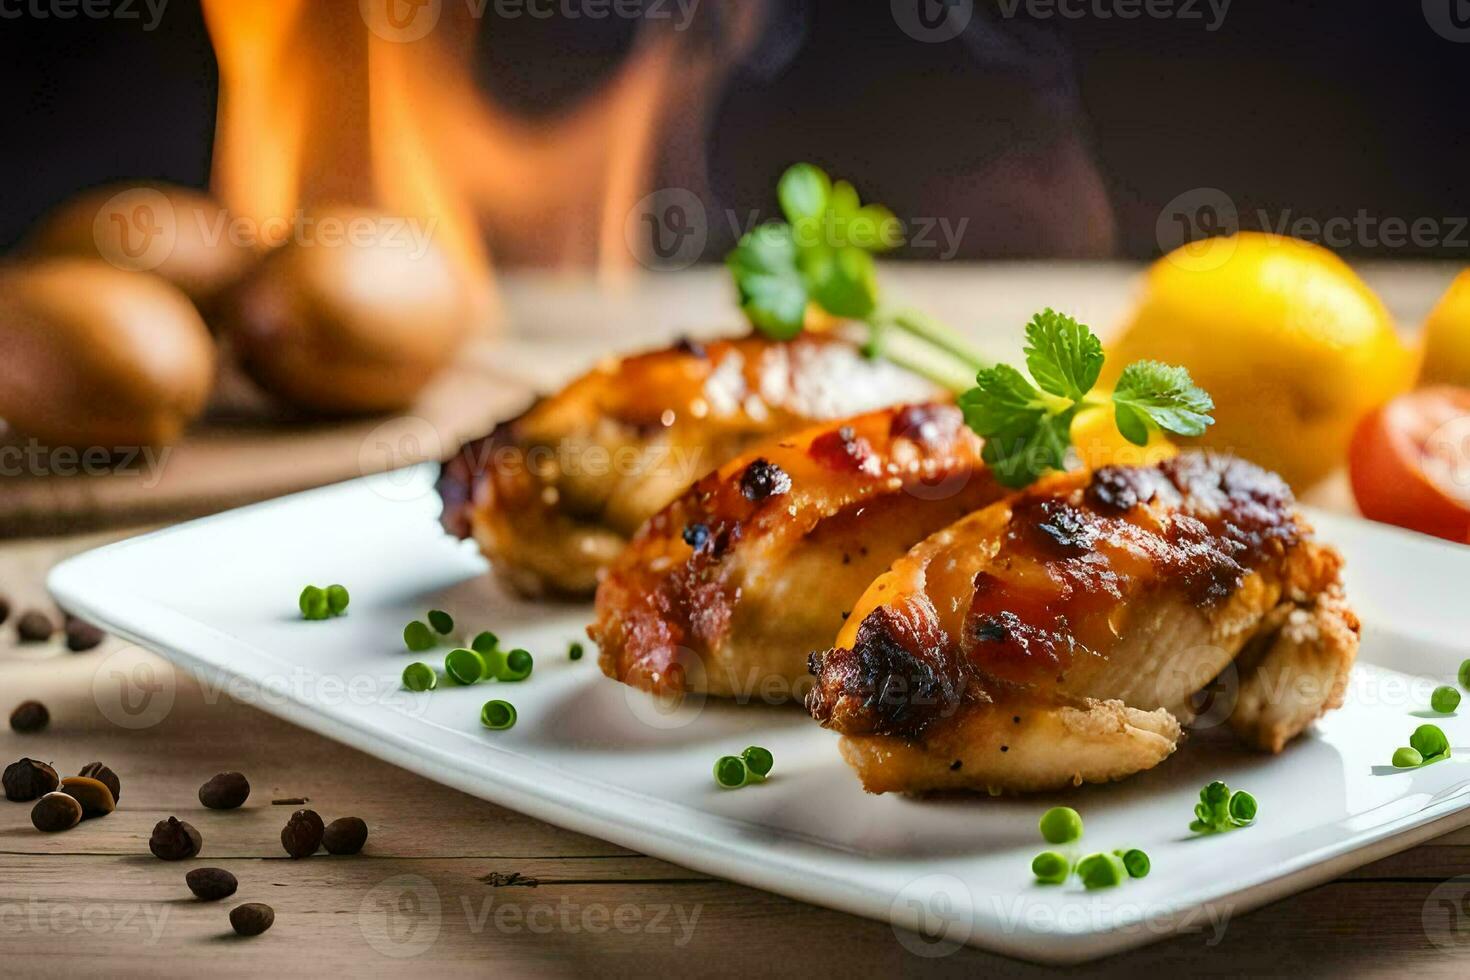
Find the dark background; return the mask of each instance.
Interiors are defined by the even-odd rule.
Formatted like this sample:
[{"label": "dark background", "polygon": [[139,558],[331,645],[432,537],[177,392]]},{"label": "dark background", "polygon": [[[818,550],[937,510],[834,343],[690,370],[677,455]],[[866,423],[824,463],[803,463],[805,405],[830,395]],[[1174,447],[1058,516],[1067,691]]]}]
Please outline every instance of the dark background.
[{"label": "dark background", "polygon": [[[1469,44],[1449,41],[1432,29],[1419,0],[1337,0],[1330,2],[1235,0],[1216,32],[1203,20],[998,17],[996,0],[977,0],[977,12],[964,36],[941,44],[917,42],[898,29],[887,0],[773,0],[762,31],[713,100],[708,133],[697,134],[708,160],[709,192],[722,208],[770,207],[772,180],[791,160],[812,159],[847,177],[902,216],[970,217],[960,256],[1154,256],[1161,246],[1155,229],[1164,205],[1195,188],[1218,188],[1236,203],[1244,228],[1295,217],[1431,218],[1449,235],[1453,217],[1470,214]],[[157,30],[146,32],[139,21],[6,17],[0,20],[0,72],[8,98],[0,100],[0,247],[15,245],[38,215],[80,188],[119,178],[163,179],[203,187],[209,176],[217,71],[195,0],[171,0]],[[489,15],[478,22],[481,81],[498,100],[528,115],[556,112],[586,96],[611,74],[634,40],[636,21],[499,20]],[[1470,258],[1463,233],[1456,242],[1394,247],[1358,236],[1341,250],[1354,254]],[[716,229],[706,257],[718,257],[730,242]],[[702,0],[717,32],[723,0]],[[2,0],[12,14],[43,0]]]}]

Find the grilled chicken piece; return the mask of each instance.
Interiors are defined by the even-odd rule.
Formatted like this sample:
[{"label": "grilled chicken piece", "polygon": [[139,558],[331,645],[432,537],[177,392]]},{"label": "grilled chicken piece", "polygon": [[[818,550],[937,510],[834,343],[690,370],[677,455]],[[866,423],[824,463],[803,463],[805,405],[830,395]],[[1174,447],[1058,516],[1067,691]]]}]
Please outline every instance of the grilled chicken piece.
[{"label": "grilled chicken piece", "polygon": [[610,563],[641,524],[699,478],[763,438],[888,405],[944,397],[932,384],[885,361],[866,358],[856,347],[835,337],[805,334],[782,343],[755,337],[701,344],[685,341],[666,349],[604,363],[479,440],[470,443],[444,465],[438,485],[446,530],[462,538],[473,536],[498,573],[517,590],[526,595],[590,596],[600,571]]},{"label": "grilled chicken piece", "polygon": [[884,410],[808,429],[764,443],[707,476],[648,522],[609,570],[597,592],[597,621],[588,631],[599,647],[601,667],[610,677],[659,693],[694,691],[767,702],[802,697],[809,682],[807,656],[828,644],[871,580],[918,540],[1005,494],[981,461],[981,441],[965,426],[960,411],[952,405],[931,403]]},{"label": "grilled chicken piece", "polygon": [[1253,745],[1275,752],[1324,711],[1339,705],[1358,643],[1358,622],[1341,597],[1339,553],[1314,539],[1281,479],[1233,457],[1186,454],[1148,468],[1103,467],[1091,474],[1059,475],[966,518],[923,541],[871,585],[831,650],[811,656],[816,685],[807,702],[813,717],[844,735],[843,752],[871,792],[961,788],[1026,791],[1119,778],[1159,763],[1174,749],[1193,694],[1226,669],[1236,671],[1240,691],[1231,725]]}]

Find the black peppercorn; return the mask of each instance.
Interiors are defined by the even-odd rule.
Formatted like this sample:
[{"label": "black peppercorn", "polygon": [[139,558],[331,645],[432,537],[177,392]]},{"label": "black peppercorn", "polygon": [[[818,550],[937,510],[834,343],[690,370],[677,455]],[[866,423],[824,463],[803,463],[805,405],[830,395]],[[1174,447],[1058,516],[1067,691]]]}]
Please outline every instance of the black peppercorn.
[{"label": "black peppercorn", "polygon": [[38,701],[26,701],[15,708],[10,717],[10,725],[13,730],[19,733],[32,733],[44,729],[49,722],[50,718],[48,709]]},{"label": "black peppercorn", "polygon": [[740,487],[743,497],[753,502],[760,502],[772,496],[787,493],[791,487],[791,478],[780,467],[763,458],[758,458],[747,466],[740,479]]},{"label": "black peppercorn", "polygon": [[368,827],[364,821],[355,817],[345,817],[335,820],[325,828],[322,840],[323,845],[328,852],[335,855],[349,855],[359,853],[365,844],[368,834]]},{"label": "black peppercorn", "polygon": [[32,809],[31,816],[32,823],[40,831],[50,833],[64,831],[77,825],[82,818],[83,809],[80,803],[71,796],[60,792],[52,792],[41,797]]},{"label": "black peppercorn", "polygon": [[171,816],[166,820],[158,822],[153,829],[149,842],[150,851],[158,858],[171,861],[188,859],[197,855],[202,847],[202,838],[198,831],[189,824]]},{"label": "black peppercorn", "polygon": [[238,772],[225,772],[217,774],[200,787],[197,797],[204,806],[211,809],[234,809],[244,804],[248,798],[251,786],[245,776]]},{"label": "black peppercorn", "polygon": [[14,802],[28,802],[56,790],[59,785],[59,778],[53,767],[32,759],[24,758],[7,766],[3,775],[3,787],[6,798]]},{"label": "black peppercorn", "polygon": [[73,652],[82,652],[96,648],[103,640],[106,634],[99,628],[78,618],[72,618],[67,621],[65,628],[65,640],[67,649]]},{"label": "black peppercorn", "polygon": [[242,936],[257,936],[270,929],[274,921],[274,911],[270,906],[259,903],[247,903],[234,908],[229,915],[231,925],[235,932]]},{"label": "black peppercorn", "polygon": [[690,523],[683,528],[682,537],[685,543],[697,552],[706,542],[710,534],[708,526],[701,523]]},{"label": "black peppercorn", "polygon": [[324,834],[324,827],[320,816],[313,810],[304,809],[294,812],[281,832],[281,843],[286,852],[293,858],[298,859],[310,856],[321,846]]},{"label": "black peppercorn", "polygon": [[36,643],[48,641],[56,628],[50,617],[41,611],[32,609],[23,613],[17,621],[16,628],[20,643]]},{"label": "black peppercorn", "polygon": [[235,893],[238,887],[238,882],[235,876],[229,872],[218,868],[197,868],[186,873],[186,884],[194,895],[204,901],[216,901],[227,897]]},{"label": "black peppercorn", "polygon": [[111,769],[100,762],[93,762],[83,766],[78,775],[95,779],[103,783],[110,791],[115,802],[120,802],[120,779]]}]

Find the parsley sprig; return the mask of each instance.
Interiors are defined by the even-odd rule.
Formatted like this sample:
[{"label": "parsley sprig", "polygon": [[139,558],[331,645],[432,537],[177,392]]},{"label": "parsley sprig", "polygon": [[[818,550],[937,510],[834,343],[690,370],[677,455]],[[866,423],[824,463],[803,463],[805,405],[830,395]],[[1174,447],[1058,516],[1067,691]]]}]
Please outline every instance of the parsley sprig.
[{"label": "parsley sprig", "polygon": [[[1008,364],[992,364],[953,329],[914,309],[890,307],[880,300],[874,256],[902,244],[902,227],[889,209],[861,201],[854,187],[804,162],[787,169],[776,189],[785,221],[766,222],[744,235],[727,260],[743,311],[755,329],[775,339],[790,340],[805,330],[810,310],[868,325],[867,355],[893,361],[955,392],[969,426],[986,440],[983,457],[1004,485],[1027,486],[1046,471],[1065,468],[1073,421],[1082,410],[1107,404],[1090,396],[1106,359],[1100,341],[1087,326],[1049,308],[1036,315],[1026,327],[1025,364],[1030,377]],[[1144,446],[1155,428],[1186,436],[1199,436],[1212,421],[1213,402],[1183,368],[1143,359],[1125,367],[1110,398],[1117,429],[1131,443]]]},{"label": "parsley sprig", "polygon": [[[1087,326],[1049,308],[1034,316],[1026,328],[1025,360],[1030,379],[1009,365],[997,365],[978,373],[976,386],[960,396],[959,403],[971,428],[986,439],[982,455],[1000,482],[1013,487],[1026,486],[1048,470],[1064,468],[1074,419],[1081,410],[1106,404],[1088,396],[1095,386],[1105,360],[1101,342]],[[1133,445],[1146,445],[1154,428],[1186,436],[1198,436],[1213,422],[1211,397],[1193,383],[1186,369],[1144,359],[1127,365],[1110,397],[1118,431]]]}]

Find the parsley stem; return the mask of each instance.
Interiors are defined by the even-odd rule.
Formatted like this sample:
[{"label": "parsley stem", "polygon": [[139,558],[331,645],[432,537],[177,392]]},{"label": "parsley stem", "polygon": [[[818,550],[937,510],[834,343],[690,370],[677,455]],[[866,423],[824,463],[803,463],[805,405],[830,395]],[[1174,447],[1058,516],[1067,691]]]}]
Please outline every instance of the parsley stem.
[{"label": "parsley stem", "polygon": [[884,318],[896,326],[963,361],[972,375],[980,370],[990,367],[994,364],[956,330],[919,310],[905,308],[887,313]]},{"label": "parsley stem", "polygon": [[974,386],[976,369],[957,358],[952,352],[939,348],[911,334],[874,324],[875,336],[868,349],[870,356],[878,356],[930,380],[959,395]]}]

